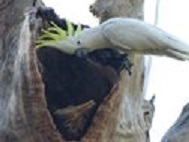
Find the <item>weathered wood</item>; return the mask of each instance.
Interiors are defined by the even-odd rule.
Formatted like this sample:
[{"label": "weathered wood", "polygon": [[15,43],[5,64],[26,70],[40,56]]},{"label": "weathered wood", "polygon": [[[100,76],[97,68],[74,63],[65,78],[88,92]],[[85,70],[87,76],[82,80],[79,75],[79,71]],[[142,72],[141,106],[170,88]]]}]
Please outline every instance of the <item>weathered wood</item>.
[{"label": "weathered wood", "polygon": [[1,114],[0,119],[0,142],[59,142],[63,141],[60,134],[57,131],[55,127],[49,114],[44,96],[44,86],[41,77],[38,70],[37,59],[35,53],[35,43],[36,33],[35,24],[38,24],[35,20],[35,15],[27,16],[28,19],[25,19],[24,15],[26,8],[31,7],[33,2],[32,0],[28,1],[22,0],[10,0],[6,1],[2,1],[0,4],[1,9],[0,38],[2,42],[1,47],[0,82],[0,110]]},{"label": "weathered wood", "polygon": [[188,142],[189,140],[189,104],[186,104],[183,108],[183,109],[180,115],[176,121],[166,133],[163,137],[162,140],[162,142]]},{"label": "weathered wood", "polygon": [[[122,72],[121,79],[118,91],[113,95],[117,96],[116,101],[113,98],[108,101],[115,107],[111,108],[113,113],[108,113],[110,108],[106,108],[102,106],[99,112],[102,116],[107,118],[103,123],[101,117],[97,119],[91,134],[93,136],[98,134],[98,140],[105,142],[111,141],[116,142],[144,142],[149,141],[149,130],[151,127],[154,109],[149,109],[154,107],[143,99],[143,95],[144,71],[145,70],[144,65],[144,58],[138,55],[137,55],[133,57],[134,65],[132,72],[132,76],[128,76],[127,72]],[[94,4],[90,6],[90,10],[93,14],[99,18],[101,22],[113,17],[129,17],[143,19],[143,0],[96,0]],[[145,119],[147,113],[145,113],[143,106],[147,104],[149,111],[150,116],[147,116],[151,119]],[[89,136],[91,141],[96,141],[95,137],[91,137]],[[109,136],[108,131],[112,133],[111,137]],[[105,113],[101,112],[103,107]],[[101,121],[104,127],[101,127]],[[114,123],[110,126],[109,123]]]},{"label": "weathered wood", "polygon": [[[23,28],[21,23],[24,19],[23,13],[26,8],[32,5],[33,1],[17,0],[0,1],[0,9],[1,13],[0,18],[0,94],[0,113],[4,115],[0,115],[0,137],[1,141],[6,142],[60,142],[65,141],[57,131],[52,119],[47,109],[44,92],[44,85],[40,76],[36,62],[37,61],[34,49],[35,35],[36,29],[32,29],[31,31],[23,32],[21,36],[19,31]],[[83,138],[82,141],[87,142],[138,142],[149,141],[146,134],[151,126],[151,121],[153,114],[153,104],[143,100],[144,63],[143,58],[144,57],[136,56],[133,57],[134,65],[132,72],[132,76],[129,76],[127,72],[123,72],[122,71],[120,85],[112,88],[111,97],[105,99],[103,103],[99,108],[87,133]],[[143,1],[125,0],[114,0],[106,2],[106,0],[99,1],[95,1],[95,14],[99,12],[97,8],[99,6],[98,2],[100,2],[100,14],[98,14],[102,21],[103,21],[111,17],[124,16],[140,18],[142,17],[143,6]],[[28,43],[28,37],[31,43]],[[105,2],[102,6],[101,2]],[[107,5],[109,9],[105,9]],[[149,114],[149,119],[147,119]]]},{"label": "weathered wood", "polygon": [[95,16],[100,19],[101,22],[113,17],[127,17],[134,18],[143,19],[143,6],[144,0],[97,0],[90,6],[90,10],[94,15]]}]

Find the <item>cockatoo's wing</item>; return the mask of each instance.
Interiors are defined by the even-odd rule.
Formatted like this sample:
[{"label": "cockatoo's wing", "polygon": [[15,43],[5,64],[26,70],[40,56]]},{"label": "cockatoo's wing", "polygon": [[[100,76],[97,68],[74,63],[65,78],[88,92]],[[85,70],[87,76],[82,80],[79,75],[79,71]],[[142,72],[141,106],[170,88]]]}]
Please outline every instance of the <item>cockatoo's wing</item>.
[{"label": "cockatoo's wing", "polygon": [[163,55],[175,58],[182,60],[186,60],[189,59],[189,45],[186,44],[171,35],[170,35],[154,26],[151,25],[139,20],[126,18],[114,18],[102,23],[102,31],[101,31],[105,37],[113,46],[114,47],[118,47],[122,50],[141,53],[144,54]]}]

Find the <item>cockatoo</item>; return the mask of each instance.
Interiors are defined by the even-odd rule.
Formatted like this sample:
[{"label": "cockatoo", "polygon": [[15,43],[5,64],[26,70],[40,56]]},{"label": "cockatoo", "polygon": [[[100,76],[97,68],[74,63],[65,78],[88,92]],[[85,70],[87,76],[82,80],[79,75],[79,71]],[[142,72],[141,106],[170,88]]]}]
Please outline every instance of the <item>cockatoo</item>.
[{"label": "cockatoo", "polygon": [[180,40],[158,28],[152,25],[146,23],[140,20],[128,18],[113,18],[104,22],[98,26],[90,29],[86,29],[77,36],[69,36],[68,39],[64,41],[60,41],[56,43],[59,46],[63,47],[62,50],[68,53],[73,54],[77,49],[84,48],[90,51],[107,47],[111,47],[118,50],[129,53],[137,53],[147,55],[155,55],[166,56],[181,60],[189,60],[189,45],[188,45]]},{"label": "cockatoo", "polygon": [[[64,41],[68,39],[69,38],[67,37],[80,35],[84,29],[89,28],[89,26],[81,24],[75,24],[65,19],[60,19],[56,14],[53,9],[49,8],[42,8],[40,7],[37,12],[36,15],[37,17],[41,17],[41,18],[49,23],[49,27],[45,30],[41,31],[44,33],[38,38],[37,43],[37,48],[42,47],[48,47],[57,48],[60,50],[64,50],[65,46],[56,47],[56,43],[60,41]],[[86,53],[88,52],[87,51],[80,48],[79,49],[75,51],[75,55],[80,58],[84,60],[88,60],[90,62],[94,62],[100,65],[104,66],[108,66],[114,69],[118,74],[123,70],[126,69],[131,76],[131,68],[133,64],[130,61],[127,53],[120,53],[117,49],[112,47],[112,48],[107,47],[103,49],[97,49],[91,52]],[[39,50],[39,54],[40,52],[42,50]]]}]

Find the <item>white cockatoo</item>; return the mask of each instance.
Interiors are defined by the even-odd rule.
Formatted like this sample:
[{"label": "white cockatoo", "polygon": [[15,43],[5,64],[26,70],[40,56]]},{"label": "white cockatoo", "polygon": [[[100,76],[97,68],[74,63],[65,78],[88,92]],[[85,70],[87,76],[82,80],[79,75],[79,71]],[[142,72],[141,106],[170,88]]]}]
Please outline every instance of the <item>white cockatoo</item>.
[{"label": "white cockatoo", "polygon": [[69,36],[67,40],[56,43],[60,46],[62,46],[64,51],[70,53],[74,53],[75,50],[79,48],[85,48],[90,51],[96,49],[105,48],[109,47],[115,48],[121,51],[131,53],[137,53],[147,55],[159,55],[166,56],[174,58],[181,60],[189,60],[189,45],[188,45],[180,40],[158,28],[152,25],[146,23],[140,20],[128,18],[113,18],[104,22],[98,26],[90,29],[85,29],[83,32],[76,36]]}]

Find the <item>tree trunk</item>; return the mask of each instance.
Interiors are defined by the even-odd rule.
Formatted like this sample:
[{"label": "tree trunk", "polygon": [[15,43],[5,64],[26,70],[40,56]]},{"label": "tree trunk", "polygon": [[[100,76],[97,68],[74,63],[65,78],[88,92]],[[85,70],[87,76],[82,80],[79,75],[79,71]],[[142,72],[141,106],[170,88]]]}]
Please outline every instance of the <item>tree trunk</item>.
[{"label": "tree trunk", "polygon": [[[66,141],[60,133],[58,133],[51,117],[47,109],[44,90],[44,85],[38,70],[37,61],[34,48],[36,30],[34,25],[27,26],[27,19],[23,24],[24,18],[23,13],[26,8],[32,6],[32,1],[18,0],[1,0],[0,5],[0,9],[1,13],[0,18],[0,80],[0,111],[2,115],[0,117],[0,138],[2,142],[61,142]],[[121,79],[118,88],[113,90],[110,98],[105,99],[101,106],[98,109],[94,117],[91,125],[88,131],[83,137],[81,141],[88,142],[144,142],[149,141],[148,129],[150,130],[153,113],[153,104],[144,100],[143,98],[144,66],[144,58],[138,55],[133,57],[134,66],[130,77],[126,72],[121,72]],[[139,18],[143,17],[143,0],[113,0],[107,3],[106,0],[102,1],[97,0],[90,10],[98,14],[102,22],[108,18],[120,16],[125,17],[132,17]],[[147,115],[151,115],[148,121]],[[104,4],[97,4],[102,2]],[[38,4],[41,5],[40,1]]]},{"label": "tree trunk", "polygon": [[188,125],[189,121],[188,117],[189,119],[189,104],[186,104],[183,108],[183,109],[179,117],[173,125],[166,133],[162,140],[162,142],[188,142],[189,138],[189,130]]},{"label": "tree trunk", "polygon": [[[1,14],[0,17],[0,40],[1,44],[0,47],[1,51],[0,76],[0,114],[1,112],[0,121],[0,141],[3,142],[60,142],[62,138],[56,131],[55,127],[49,114],[47,109],[46,104],[44,97],[44,89],[41,77],[38,70],[37,62],[34,48],[35,36],[35,29],[31,30],[35,26],[29,25],[29,19],[24,19],[24,15],[26,8],[31,7],[33,2],[32,0],[27,1],[23,0],[1,0],[0,5]],[[41,2],[36,3],[41,5]]]},{"label": "tree trunk", "polygon": [[[126,72],[122,72],[121,77],[120,83],[118,91],[114,93],[114,97],[109,100],[109,103],[112,105],[112,110],[110,110],[111,107],[103,108],[106,107],[106,103],[101,107],[108,112],[102,116],[104,117],[95,118],[96,120],[94,124],[95,128],[90,132],[93,132],[93,136],[94,142],[97,134],[99,139],[97,140],[107,142],[105,141],[124,142],[144,142],[149,141],[149,131],[152,122],[153,114],[154,109],[149,109],[152,108],[152,104],[144,100],[143,88],[144,84],[144,70],[145,72],[144,63],[144,56],[136,55],[132,58],[134,62],[134,66],[130,77]],[[90,10],[93,14],[99,18],[101,22],[113,17],[129,17],[143,19],[143,0],[96,0],[94,4],[90,6]],[[145,118],[150,117],[149,121]],[[145,105],[147,109],[143,109]],[[145,115],[149,113],[150,116]],[[92,139],[91,135],[88,136]]]}]

